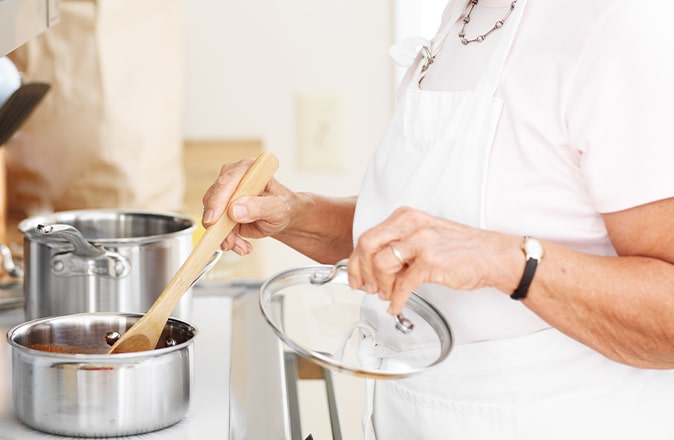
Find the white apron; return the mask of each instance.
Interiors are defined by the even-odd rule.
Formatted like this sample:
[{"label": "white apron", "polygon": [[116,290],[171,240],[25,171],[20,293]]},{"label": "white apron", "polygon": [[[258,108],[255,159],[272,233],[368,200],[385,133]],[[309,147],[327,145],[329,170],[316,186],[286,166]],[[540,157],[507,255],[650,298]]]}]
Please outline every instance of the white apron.
[{"label": "white apron", "polygon": [[[368,382],[370,392],[364,423],[365,437],[370,438],[370,424],[373,420],[377,440],[420,439],[500,440],[515,439],[545,440],[558,439],[674,439],[674,423],[668,421],[674,410],[674,372],[633,369],[613,362],[549,327],[519,302],[510,300],[504,293],[495,291],[461,292],[462,299],[453,301],[450,308],[443,308],[442,295],[447,293],[436,285],[420,288],[448,318],[450,325],[458,323],[456,344],[447,361],[423,374],[403,380]],[[516,8],[500,32],[497,47],[474,91],[456,92],[423,91],[414,80],[402,100],[364,179],[354,221],[354,237],[382,221],[398,206],[409,206],[475,227],[485,227],[484,209],[485,187],[491,149],[503,104],[494,94],[527,0],[518,0]],[[471,314],[476,310],[496,316],[509,315],[513,328],[498,334],[462,331],[476,317]],[[454,22],[464,10],[465,2],[457,1],[454,6],[453,14],[428,49],[435,55]],[[421,62],[416,77],[422,78]],[[490,320],[482,317],[487,327]]]}]

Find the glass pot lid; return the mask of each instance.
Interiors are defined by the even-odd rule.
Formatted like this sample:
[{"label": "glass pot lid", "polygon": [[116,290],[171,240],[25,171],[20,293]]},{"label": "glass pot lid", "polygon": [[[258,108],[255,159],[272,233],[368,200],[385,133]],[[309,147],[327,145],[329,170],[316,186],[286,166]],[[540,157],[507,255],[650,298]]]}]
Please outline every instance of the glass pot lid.
[{"label": "glass pot lid", "polygon": [[394,317],[387,313],[388,302],[359,290],[349,288],[345,259],[334,266],[326,265],[307,266],[282,272],[268,279],[262,286],[260,292],[260,305],[264,317],[281,340],[297,354],[333,371],[344,372],[357,376],[380,379],[392,379],[404,377],[420,372],[443,361],[451,351],[453,340],[450,326],[437,309],[413,291],[400,316]]}]

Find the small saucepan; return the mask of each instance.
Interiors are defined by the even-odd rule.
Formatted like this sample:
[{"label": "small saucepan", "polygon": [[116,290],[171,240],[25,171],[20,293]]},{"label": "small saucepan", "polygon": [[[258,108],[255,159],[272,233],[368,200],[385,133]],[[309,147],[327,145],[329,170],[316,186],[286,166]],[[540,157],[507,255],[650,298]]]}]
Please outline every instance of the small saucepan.
[{"label": "small saucepan", "polygon": [[167,322],[157,348],[149,351],[111,355],[105,354],[112,343],[143,315],[137,314],[101,313],[83,313],[63,316],[37,319],[18,325],[9,331],[7,337],[12,349],[12,391],[16,417],[32,428],[52,434],[80,437],[113,437],[140,434],[165,428],[180,421],[188,410],[193,380],[193,341],[198,331],[188,323],[172,318]]}]

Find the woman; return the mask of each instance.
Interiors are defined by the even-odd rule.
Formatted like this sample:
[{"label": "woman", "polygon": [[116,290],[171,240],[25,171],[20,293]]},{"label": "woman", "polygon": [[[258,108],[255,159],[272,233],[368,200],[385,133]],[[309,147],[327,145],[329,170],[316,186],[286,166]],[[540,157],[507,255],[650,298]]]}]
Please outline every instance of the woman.
[{"label": "woman", "polygon": [[[399,313],[412,289],[420,292],[444,313],[455,332],[456,344],[448,361],[427,373],[398,381],[376,383],[373,417],[377,438],[469,439],[674,438],[674,423],[668,420],[674,405],[674,250],[674,133],[670,105],[674,100],[674,40],[667,29],[674,5],[670,0],[657,0],[644,4],[635,0],[450,0],[436,39],[412,51],[416,55],[401,89],[400,105],[369,167],[358,197],[342,199],[293,192],[273,179],[260,197],[243,198],[233,203],[228,213],[239,225],[222,246],[244,255],[252,250],[245,238],[273,237],[326,264],[349,256],[349,284],[390,301],[389,314]],[[204,197],[206,227],[218,218],[250,161],[227,165]],[[391,53],[404,56],[405,46]]]}]

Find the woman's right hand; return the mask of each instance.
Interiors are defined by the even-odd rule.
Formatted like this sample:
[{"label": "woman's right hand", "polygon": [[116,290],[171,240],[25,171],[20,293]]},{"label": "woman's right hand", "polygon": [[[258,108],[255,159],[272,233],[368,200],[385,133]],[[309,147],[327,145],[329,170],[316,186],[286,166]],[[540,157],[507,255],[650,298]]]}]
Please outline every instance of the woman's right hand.
[{"label": "woman's right hand", "polygon": [[244,175],[253,163],[255,159],[244,159],[237,162],[223,165],[216,180],[208,189],[203,198],[203,204],[204,210],[202,218],[202,225],[207,228],[216,222],[227,210],[227,214],[237,225],[221,244],[222,250],[231,250],[240,255],[249,254],[252,250],[252,245],[246,238],[256,239],[273,235],[285,229],[290,224],[292,207],[294,203],[295,194],[276,180],[272,178],[259,196],[242,197],[234,201],[227,207],[233,194]]}]

